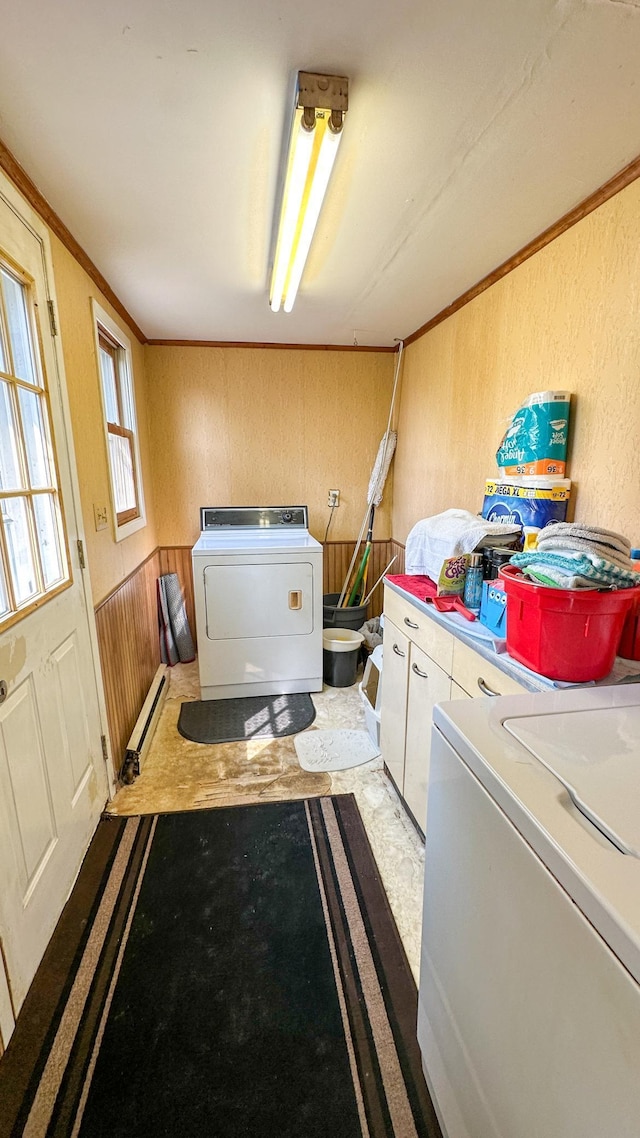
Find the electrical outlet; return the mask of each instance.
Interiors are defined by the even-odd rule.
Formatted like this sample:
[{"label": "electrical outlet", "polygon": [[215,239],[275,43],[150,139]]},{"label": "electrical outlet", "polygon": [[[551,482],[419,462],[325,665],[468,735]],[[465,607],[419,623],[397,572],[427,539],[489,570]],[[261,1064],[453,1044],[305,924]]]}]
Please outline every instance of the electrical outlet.
[{"label": "electrical outlet", "polygon": [[107,527],[108,523],[107,505],[98,505],[94,504],[94,510],[95,528],[97,532]]},{"label": "electrical outlet", "polygon": [[340,491],[337,489],[330,489],[328,492],[328,506],[331,508],[335,507],[339,507],[340,503],[339,501],[340,495]]}]

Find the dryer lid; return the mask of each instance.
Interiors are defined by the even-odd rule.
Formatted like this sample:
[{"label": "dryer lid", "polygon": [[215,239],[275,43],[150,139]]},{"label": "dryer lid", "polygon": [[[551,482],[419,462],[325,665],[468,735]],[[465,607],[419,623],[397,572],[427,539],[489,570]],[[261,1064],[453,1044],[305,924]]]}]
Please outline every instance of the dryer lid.
[{"label": "dryer lid", "polygon": [[585,708],[578,710],[505,718],[503,727],[555,775],[565,787],[579,810],[622,852],[640,859],[640,705]]}]

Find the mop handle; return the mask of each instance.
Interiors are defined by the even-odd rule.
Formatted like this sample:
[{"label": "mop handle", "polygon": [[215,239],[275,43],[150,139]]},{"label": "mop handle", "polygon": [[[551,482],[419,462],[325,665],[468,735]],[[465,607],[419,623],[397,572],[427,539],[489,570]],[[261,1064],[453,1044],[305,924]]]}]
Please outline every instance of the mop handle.
[{"label": "mop handle", "polygon": [[362,603],[363,605],[367,604],[376,588],[380,583],[385,575],[397,559],[397,555],[395,555],[384,570]]},{"label": "mop handle", "polygon": [[354,551],[344,582],[337,607],[342,607],[348,587],[350,577],[354,567],[369,517],[370,508],[368,503]]}]

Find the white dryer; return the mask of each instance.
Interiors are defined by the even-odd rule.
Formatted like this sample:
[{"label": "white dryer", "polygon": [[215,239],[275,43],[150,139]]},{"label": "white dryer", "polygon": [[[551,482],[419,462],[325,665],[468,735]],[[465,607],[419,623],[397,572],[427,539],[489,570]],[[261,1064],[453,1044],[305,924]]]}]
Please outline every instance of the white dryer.
[{"label": "white dryer", "polygon": [[322,687],[322,545],[309,534],[307,506],[201,508],[201,534],[192,551],[192,558],[201,696],[203,700],[256,695],[271,695],[319,691]]}]

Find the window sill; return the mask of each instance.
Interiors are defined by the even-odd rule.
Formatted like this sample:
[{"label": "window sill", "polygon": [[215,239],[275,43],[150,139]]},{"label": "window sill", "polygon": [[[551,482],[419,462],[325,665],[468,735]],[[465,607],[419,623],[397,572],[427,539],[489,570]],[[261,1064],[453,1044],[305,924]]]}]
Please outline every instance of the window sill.
[{"label": "window sill", "polygon": [[114,541],[119,542],[127,538],[146,526],[146,517],[141,515],[124,524],[115,527],[114,534]]}]

